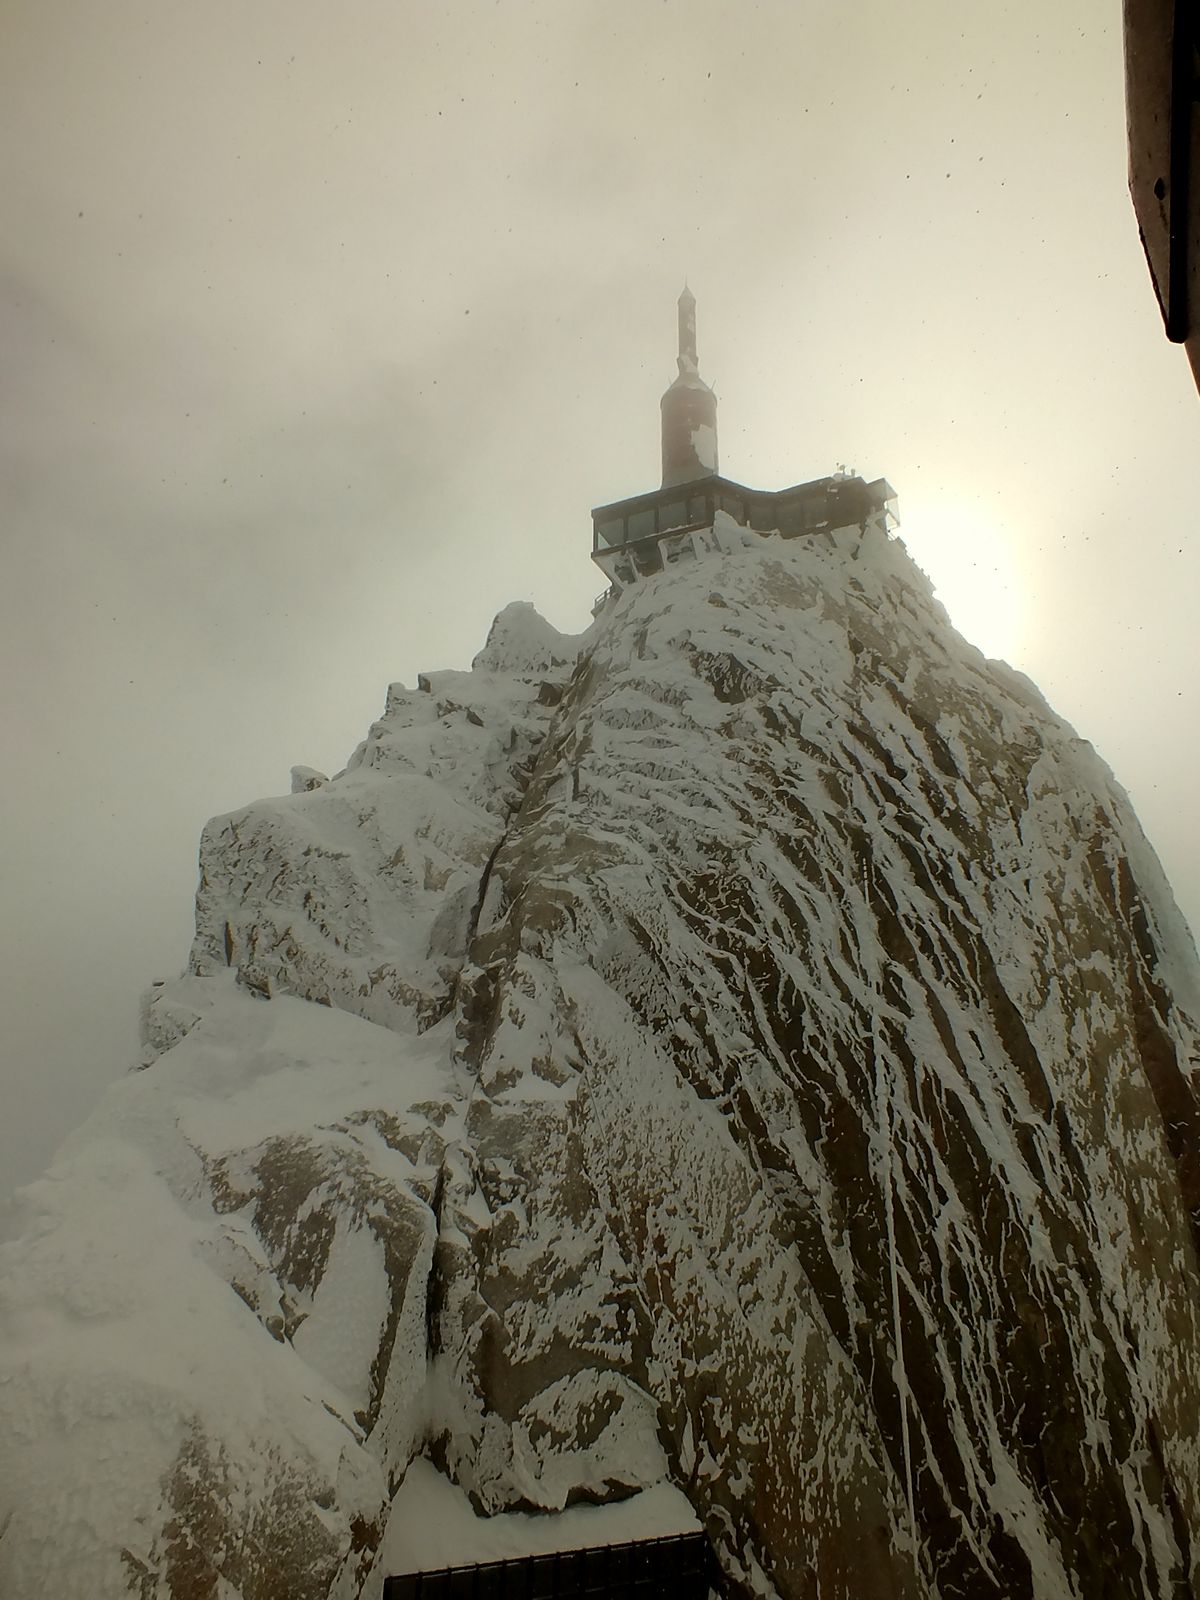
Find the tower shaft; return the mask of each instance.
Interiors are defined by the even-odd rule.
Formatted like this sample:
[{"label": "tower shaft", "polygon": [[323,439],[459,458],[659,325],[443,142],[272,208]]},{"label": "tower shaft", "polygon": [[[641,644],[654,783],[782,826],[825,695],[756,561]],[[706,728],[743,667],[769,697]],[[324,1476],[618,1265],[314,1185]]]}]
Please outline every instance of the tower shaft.
[{"label": "tower shaft", "polygon": [[686,286],[678,300],[678,375],[661,400],[663,488],[691,482],[714,475],[718,469],[716,418],[716,397],[699,376],[696,340],[696,301]]}]

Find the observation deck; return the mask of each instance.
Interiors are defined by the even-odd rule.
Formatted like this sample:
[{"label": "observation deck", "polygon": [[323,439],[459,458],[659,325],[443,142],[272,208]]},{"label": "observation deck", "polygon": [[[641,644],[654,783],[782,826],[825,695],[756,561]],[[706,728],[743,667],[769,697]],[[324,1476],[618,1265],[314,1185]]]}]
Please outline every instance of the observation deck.
[{"label": "observation deck", "polygon": [[594,508],[592,558],[617,590],[660,572],[677,560],[690,558],[717,543],[713,531],[717,511],[727,514],[739,527],[764,536],[776,532],[786,539],[847,529],[877,527],[885,532],[898,524],[895,492],[883,477],[869,483],[853,473],[840,473],[775,491],[756,490],[714,474]]}]

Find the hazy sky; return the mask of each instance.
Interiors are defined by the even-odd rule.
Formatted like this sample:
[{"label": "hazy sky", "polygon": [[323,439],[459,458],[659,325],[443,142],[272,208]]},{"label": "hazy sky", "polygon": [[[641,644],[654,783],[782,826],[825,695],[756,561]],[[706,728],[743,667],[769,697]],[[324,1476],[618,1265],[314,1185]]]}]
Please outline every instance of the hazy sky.
[{"label": "hazy sky", "polygon": [[581,628],[604,581],[588,560],[591,505],[658,485],[658,396],[674,374],[674,303],[685,274],[698,297],[701,370],[718,387],[722,470],[772,488],[852,465],[897,487],[905,538],[969,638],[1027,671],[1127,786],[1194,926],[1200,925],[1193,819],[1197,786],[1198,402],[1182,352],[1165,343],[1126,191],[1119,4],[850,0],[479,0],[333,4],[328,0],[0,0],[0,459],[4,581],[0,590],[9,818],[3,836],[4,1117],[0,1123],[0,1189],[31,1177],[133,1056],[138,991],[186,962],[198,835],[206,816],[286,788],[294,762],[336,771],[382,707],[388,681],[470,661],[501,604],[528,597],[561,629]]}]

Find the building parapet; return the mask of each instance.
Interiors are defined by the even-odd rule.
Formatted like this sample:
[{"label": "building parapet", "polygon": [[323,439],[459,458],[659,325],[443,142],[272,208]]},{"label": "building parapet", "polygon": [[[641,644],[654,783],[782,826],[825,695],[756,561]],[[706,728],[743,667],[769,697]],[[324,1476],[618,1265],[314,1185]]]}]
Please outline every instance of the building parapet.
[{"label": "building parapet", "polygon": [[784,539],[874,524],[886,530],[898,524],[895,490],[882,477],[870,483],[855,475],[841,473],[775,491],[757,490],[716,474],[682,485],[666,487],[593,509],[593,560],[618,589],[711,547],[716,513],[723,512],[740,527],[762,535],[778,532]]}]

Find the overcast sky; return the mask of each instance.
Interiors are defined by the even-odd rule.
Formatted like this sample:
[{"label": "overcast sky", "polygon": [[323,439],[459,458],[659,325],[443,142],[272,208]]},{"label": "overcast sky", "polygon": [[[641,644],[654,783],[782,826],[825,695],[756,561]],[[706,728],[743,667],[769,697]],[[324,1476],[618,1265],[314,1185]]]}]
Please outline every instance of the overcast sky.
[{"label": "overcast sky", "polygon": [[30,1178],[134,1055],[138,991],[186,963],[198,833],[207,816],[286,788],[292,763],[337,770],[382,707],[387,682],[468,662],[504,602],[531,598],[559,628],[581,629],[603,580],[589,562],[590,506],[658,485],[658,395],[674,375],[675,299],[685,275],[698,297],[701,371],[718,388],[722,470],[755,486],[778,487],[850,465],[897,487],[904,537],[969,638],[1027,671],[1125,783],[1194,926],[1200,925],[1200,875],[1193,848],[1197,758],[1197,399],[1182,352],[1165,343],[1127,195],[1119,4],[1082,0],[963,5],[960,0],[461,0],[204,0],[0,0],[0,458],[4,580],[0,590],[9,818],[3,836],[4,1119],[0,1119],[0,1188]]}]

